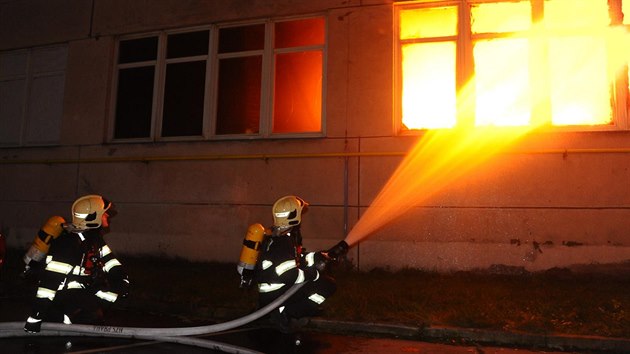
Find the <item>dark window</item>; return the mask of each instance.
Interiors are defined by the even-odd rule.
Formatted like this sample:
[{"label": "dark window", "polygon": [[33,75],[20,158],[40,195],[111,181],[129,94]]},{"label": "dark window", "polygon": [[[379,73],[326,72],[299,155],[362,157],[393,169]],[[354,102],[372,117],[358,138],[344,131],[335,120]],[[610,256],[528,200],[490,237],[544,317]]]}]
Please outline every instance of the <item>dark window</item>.
[{"label": "dark window", "polygon": [[115,126],[114,137],[119,139],[138,138],[150,137],[151,127],[152,104],[155,70],[153,66],[145,67],[123,69],[119,70]]},{"label": "dark window", "polygon": [[154,140],[180,138],[195,139],[231,135],[249,135],[265,137],[275,134],[321,134],[323,125],[323,84],[325,36],[325,20],[323,17],[275,22],[270,21],[237,26],[210,26],[206,28],[125,39],[119,40],[115,98],[112,139],[133,139]]},{"label": "dark window", "polygon": [[201,55],[208,55],[209,37],[209,31],[203,31],[168,35],[167,54],[168,59],[194,56]]},{"label": "dark window", "polygon": [[265,28],[263,24],[255,25],[236,27],[221,28],[219,34],[219,53],[240,52],[244,51],[261,50],[264,48],[264,42]]},{"label": "dark window", "polygon": [[262,56],[253,56],[249,57],[224,59],[220,61],[219,86],[218,93],[217,134],[251,134],[259,132]]},{"label": "dark window", "polygon": [[204,99],[205,73],[206,61],[191,62],[170,64],[167,65],[164,99],[164,103],[162,125],[162,136],[166,137],[179,136],[202,136]]},{"label": "dark window", "polygon": [[121,41],[119,51],[119,64],[147,61],[154,60],[157,58],[158,37],[151,37],[147,38]]}]

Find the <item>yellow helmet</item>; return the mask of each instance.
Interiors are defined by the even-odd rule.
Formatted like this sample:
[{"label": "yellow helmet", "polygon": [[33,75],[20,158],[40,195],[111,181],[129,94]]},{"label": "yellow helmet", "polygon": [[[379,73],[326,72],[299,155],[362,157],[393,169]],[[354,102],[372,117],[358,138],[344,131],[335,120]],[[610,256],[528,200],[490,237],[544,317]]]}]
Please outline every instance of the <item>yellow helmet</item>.
[{"label": "yellow helmet", "polygon": [[298,225],[300,224],[302,212],[309,204],[297,196],[289,195],[281,198],[276,201],[273,206],[273,210],[274,226],[283,229]]},{"label": "yellow helmet", "polygon": [[87,195],[77,199],[72,206],[72,222],[76,229],[81,230],[97,228],[101,226],[102,220],[102,216],[111,206],[111,202],[99,195]]}]

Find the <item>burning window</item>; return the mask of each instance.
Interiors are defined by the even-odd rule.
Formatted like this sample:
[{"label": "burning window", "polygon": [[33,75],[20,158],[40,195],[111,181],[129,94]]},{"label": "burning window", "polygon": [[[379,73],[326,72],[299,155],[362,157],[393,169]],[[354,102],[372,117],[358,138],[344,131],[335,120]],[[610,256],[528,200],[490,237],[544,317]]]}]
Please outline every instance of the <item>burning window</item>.
[{"label": "burning window", "polygon": [[320,132],[322,127],[322,90],[323,50],[325,34],[323,17],[304,20],[279,22],[275,24],[274,57],[275,61],[274,72],[274,91],[272,133],[310,132]]},{"label": "burning window", "polygon": [[202,138],[222,136],[267,136],[279,134],[322,134],[322,102],[323,54],[325,43],[325,19],[312,18],[262,22],[244,25],[212,26],[203,29],[187,30],[119,40],[112,139],[133,139],[148,140],[161,139]]},{"label": "burning window", "polygon": [[221,135],[228,134],[259,134],[260,124],[262,78],[265,31],[265,24],[260,24],[245,26],[221,28],[219,32],[219,68],[216,133]]},{"label": "burning window", "polygon": [[449,128],[465,125],[488,126],[531,126],[535,125],[578,126],[584,129],[611,128],[627,128],[627,39],[625,28],[621,22],[623,9],[630,8],[630,1],[576,0],[460,1],[448,3],[427,1],[396,6],[398,49],[398,85],[401,97],[399,111],[403,129]]},{"label": "burning window", "polygon": [[[272,134],[313,133],[321,133],[322,121],[322,86],[324,35],[324,18],[313,18],[276,22],[269,26],[262,24],[247,26],[221,28],[219,34],[219,89],[216,134],[257,134],[268,131]],[[270,93],[266,95],[264,77],[268,73],[272,77]],[[273,38],[273,48],[265,47],[265,39],[268,32]],[[272,54],[272,58],[266,58],[267,54]],[[269,113],[266,107],[272,107]]]}]

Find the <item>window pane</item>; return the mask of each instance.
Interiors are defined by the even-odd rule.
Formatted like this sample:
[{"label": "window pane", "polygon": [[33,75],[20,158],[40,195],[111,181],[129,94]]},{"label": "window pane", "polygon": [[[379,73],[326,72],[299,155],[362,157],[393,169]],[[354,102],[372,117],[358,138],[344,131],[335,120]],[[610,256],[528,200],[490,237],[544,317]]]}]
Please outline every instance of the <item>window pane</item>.
[{"label": "window pane", "polygon": [[275,24],[275,48],[282,48],[303,46],[323,44],[324,42],[324,18],[316,18],[303,20],[279,22]]},{"label": "window pane", "polygon": [[471,25],[473,33],[494,33],[524,31],[530,28],[531,20],[531,6],[528,0],[523,2],[499,3],[488,3],[471,5]]},{"label": "window pane", "polygon": [[205,71],[206,65],[205,61],[192,62],[167,65],[164,99],[162,130],[162,136],[202,136],[205,78]]},{"label": "window pane", "polygon": [[550,40],[549,56],[550,60],[551,93],[552,109],[552,121],[553,125],[596,124],[610,124],[612,115],[609,98],[609,83],[607,79],[607,61],[605,41],[600,37],[565,37]]},{"label": "window pane", "polygon": [[33,74],[46,73],[57,71],[62,71],[66,69],[67,53],[66,47],[52,47],[50,48],[36,49],[32,51],[31,62],[31,71]]},{"label": "window pane", "polygon": [[119,71],[115,126],[114,138],[141,138],[150,136],[154,79],[154,67],[147,67],[127,69],[122,69]]},{"label": "window pane", "polygon": [[627,25],[630,24],[630,1],[628,0],[624,0],[622,3],[622,13],[624,14],[623,23],[623,24]]},{"label": "window pane", "polygon": [[439,43],[428,43],[408,45],[403,46],[402,73],[403,78],[402,99],[403,104],[402,111],[402,122],[408,129],[434,128],[446,128],[455,126],[456,116],[455,51],[456,47],[454,42],[441,42]]},{"label": "window pane", "polygon": [[23,51],[16,51],[14,52],[9,52],[0,54],[0,78],[10,76],[19,76],[26,75],[27,71],[27,65],[28,61],[27,56],[27,52]]},{"label": "window pane", "polygon": [[258,25],[254,25],[237,27],[221,28],[219,31],[219,53],[238,52],[242,51],[257,50],[262,50],[264,46],[265,28],[263,23]]},{"label": "window pane", "polygon": [[120,41],[119,50],[119,63],[128,63],[155,60],[157,56],[158,37],[150,37],[138,39]]},{"label": "window pane", "polygon": [[209,35],[209,31],[204,31],[175,34],[169,35],[167,42],[167,58],[175,58],[202,55],[208,55]]},{"label": "window pane", "polygon": [[457,34],[457,7],[453,6],[448,7],[426,8],[403,10],[400,13],[400,39],[421,38],[448,36],[452,36]]},{"label": "window pane", "polygon": [[305,132],[321,132],[322,79],[322,53],[318,51],[305,52],[276,55],[276,64],[274,102],[273,133]]},{"label": "window pane", "polygon": [[241,58],[221,59],[219,66],[219,82],[217,108],[217,121],[216,134],[251,134],[259,132],[262,59],[261,55]]},{"label": "window pane", "polygon": [[528,64],[529,60],[528,39],[504,39],[502,40],[489,40],[477,42],[474,47],[476,95],[476,125],[517,126],[529,125],[531,105]]},{"label": "window pane", "polygon": [[567,29],[590,28],[596,27],[605,28],[610,22],[607,1],[581,0],[546,0],[544,3],[544,15],[546,28],[551,29]]},{"label": "window pane", "polygon": [[28,105],[28,116],[26,121],[25,140],[28,143],[57,143],[60,138],[60,131],[63,103],[65,75],[55,75],[35,77],[31,83],[29,100]]},{"label": "window pane", "polygon": [[26,93],[26,80],[16,80],[14,81],[0,81],[0,144],[19,144],[21,137],[21,124],[23,121],[23,115],[24,101]]}]

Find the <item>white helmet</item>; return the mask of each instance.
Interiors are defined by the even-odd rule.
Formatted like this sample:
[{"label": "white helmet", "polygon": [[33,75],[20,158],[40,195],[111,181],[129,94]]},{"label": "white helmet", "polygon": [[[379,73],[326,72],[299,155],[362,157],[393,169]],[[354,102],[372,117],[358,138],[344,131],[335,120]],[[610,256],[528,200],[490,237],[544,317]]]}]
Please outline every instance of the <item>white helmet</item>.
[{"label": "white helmet", "polygon": [[303,209],[308,208],[308,203],[296,196],[289,195],[281,198],[276,201],[273,206],[273,210],[274,226],[280,229],[284,229],[301,224],[301,216]]},{"label": "white helmet", "polygon": [[87,195],[77,199],[72,206],[72,222],[75,228],[79,230],[92,229],[100,227],[102,222],[102,216],[111,206],[111,202],[99,195]]}]

